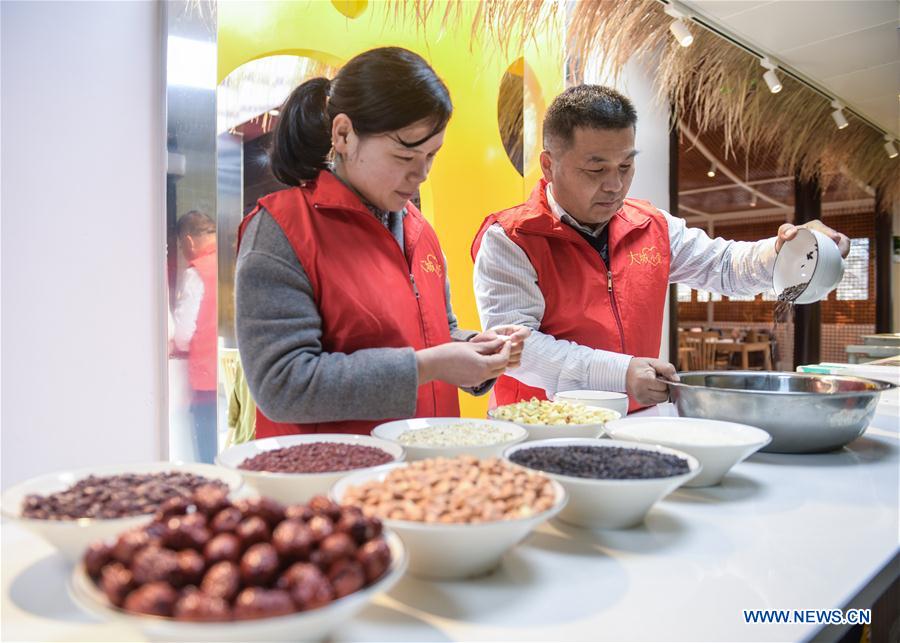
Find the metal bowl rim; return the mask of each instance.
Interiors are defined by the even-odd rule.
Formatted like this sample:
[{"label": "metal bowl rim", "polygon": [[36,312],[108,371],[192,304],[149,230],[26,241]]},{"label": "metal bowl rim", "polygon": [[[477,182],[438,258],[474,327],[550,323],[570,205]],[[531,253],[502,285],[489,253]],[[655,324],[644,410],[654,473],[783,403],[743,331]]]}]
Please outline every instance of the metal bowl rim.
[{"label": "metal bowl rim", "polygon": [[762,394],[784,396],[826,397],[830,399],[865,394],[881,393],[898,387],[890,382],[857,376],[843,375],[826,375],[811,373],[804,373],[772,371],[687,371],[678,373],[679,377],[683,375],[694,376],[719,375],[751,375],[755,376],[766,375],[788,376],[793,378],[806,379],[828,378],[847,381],[852,381],[876,384],[879,388],[871,390],[837,392],[839,393],[826,393],[807,391],[785,391],[740,389],[706,386],[670,381],[666,381],[667,385],[677,388],[700,390],[719,391],[738,394],[750,394],[757,395]]}]

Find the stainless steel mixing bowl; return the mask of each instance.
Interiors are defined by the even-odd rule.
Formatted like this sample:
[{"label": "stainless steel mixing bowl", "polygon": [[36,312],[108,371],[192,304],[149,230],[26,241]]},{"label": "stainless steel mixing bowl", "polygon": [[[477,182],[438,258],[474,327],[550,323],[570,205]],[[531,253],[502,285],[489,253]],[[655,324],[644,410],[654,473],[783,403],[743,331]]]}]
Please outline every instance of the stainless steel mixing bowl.
[{"label": "stainless steel mixing bowl", "polygon": [[704,371],[679,373],[681,383],[669,382],[671,398],[681,416],[731,421],[756,426],[768,432],[774,439],[762,451],[781,453],[813,453],[837,449],[862,435],[872,418],[881,392],[893,388],[893,384],[859,377],[807,374],[787,372]]}]

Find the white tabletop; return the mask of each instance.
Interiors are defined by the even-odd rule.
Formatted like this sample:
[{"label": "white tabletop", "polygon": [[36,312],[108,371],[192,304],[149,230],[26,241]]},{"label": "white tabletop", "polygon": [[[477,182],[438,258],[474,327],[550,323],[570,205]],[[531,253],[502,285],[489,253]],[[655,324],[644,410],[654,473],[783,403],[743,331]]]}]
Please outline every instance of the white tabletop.
[{"label": "white tabletop", "polygon": [[[334,640],[725,640],[734,641],[803,640],[822,632],[819,624],[744,624],[742,609],[826,609],[868,606],[898,574],[898,493],[900,482],[898,417],[879,415],[864,436],[839,452],[817,455],[758,454],[734,468],[720,487],[680,490],[655,506],[643,526],[632,530],[588,532],[556,522],[546,524],[505,556],[502,566],[490,576],[470,581],[430,582],[409,576],[334,633]],[[123,625],[101,622],[81,612],[66,595],[67,568],[50,547],[7,521],[2,528],[2,640],[143,640],[140,632]],[[672,414],[666,404],[652,413]],[[828,630],[823,638],[834,638],[840,630]]]}]

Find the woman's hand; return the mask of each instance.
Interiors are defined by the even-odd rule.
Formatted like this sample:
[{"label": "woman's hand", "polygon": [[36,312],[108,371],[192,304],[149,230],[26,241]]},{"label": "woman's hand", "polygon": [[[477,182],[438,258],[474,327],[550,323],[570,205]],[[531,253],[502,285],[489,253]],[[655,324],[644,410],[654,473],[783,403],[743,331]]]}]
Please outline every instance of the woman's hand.
[{"label": "woman's hand", "polygon": [[814,220],[798,226],[788,223],[784,223],[779,228],[775,248],[777,253],[786,241],[789,241],[796,237],[797,232],[799,228],[804,228],[817,231],[831,238],[837,244],[843,259],[848,256],[850,249],[850,241],[847,236],[832,229],[818,220]]},{"label": "woman's hand", "polygon": [[416,351],[419,385],[435,380],[440,380],[459,387],[475,387],[486,381],[499,377],[509,365],[511,348],[511,342],[498,337],[490,340],[463,342],[452,342]]},{"label": "woman's hand", "polygon": [[510,345],[510,356],[507,368],[512,369],[518,367],[521,363],[521,357],[524,347],[525,340],[531,333],[531,329],[520,325],[506,325],[492,328],[477,335],[468,341],[472,343],[481,343],[494,341],[499,338],[508,341]]}]

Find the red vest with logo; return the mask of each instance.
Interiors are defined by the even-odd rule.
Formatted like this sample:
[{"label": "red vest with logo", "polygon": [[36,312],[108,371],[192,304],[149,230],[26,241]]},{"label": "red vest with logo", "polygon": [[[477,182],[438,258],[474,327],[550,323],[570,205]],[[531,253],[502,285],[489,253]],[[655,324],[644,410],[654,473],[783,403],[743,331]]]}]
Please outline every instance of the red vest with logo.
[{"label": "red vest with logo", "polygon": [[[442,252],[435,232],[417,209],[408,202],[404,223],[404,250],[353,192],[328,171],[322,171],[316,179],[301,186],[273,193],[259,200],[257,209],[243,221],[240,233],[260,208],[265,208],[280,226],[309,278],[322,324],[322,351],[349,354],[362,349],[381,347],[411,347],[417,350],[451,341],[446,311],[445,268]],[[258,411],[256,428],[257,438],[300,433],[345,433],[368,434],[373,427],[389,420],[372,420],[290,424],[274,423]],[[415,417],[443,416],[459,417],[457,388],[438,380],[418,387]],[[391,394],[392,381],[384,381],[385,396]]]},{"label": "red vest with logo", "polygon": [[[538,284],[545,300],[545,310],[539,330],[558,339],[567,340],[592,348],[645,357],[658,357],[665,303],[668,293],[670,246],[667,221],[650,202],[628,199],[609,222],[610,265],[606,266],[595,249],[572,227],[560,221],[552,212],[546,198],[546,181],[541,180],[526,203],[487,217],[473,243],[472,258],[476,256],[485,232],[494,223],[500,224],[509,238],[525,251],[537,274]],[[545,390],[528,386],[509,376],[501,376],[493,390],[491,405],[501,405],[533,398],[546,399]],[[640,407],[631,398],[629,407],[633,410]]]},{"label": "red vest with logo", "polygon": [[190,341],[188,353],[188,369],[191,388],[196,391],[215,391],[217,387],[217,262],[216,247],[212,246],[204,254],[193,259],[189,263],[198,273],[202,281],[204,290],[199,309],[196,324],[196,329]]}]

